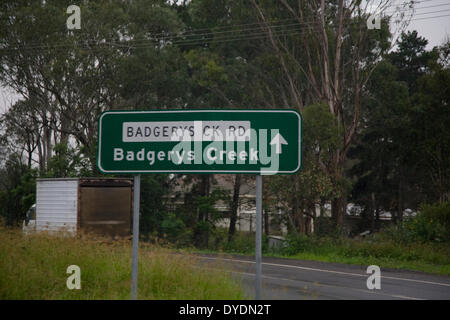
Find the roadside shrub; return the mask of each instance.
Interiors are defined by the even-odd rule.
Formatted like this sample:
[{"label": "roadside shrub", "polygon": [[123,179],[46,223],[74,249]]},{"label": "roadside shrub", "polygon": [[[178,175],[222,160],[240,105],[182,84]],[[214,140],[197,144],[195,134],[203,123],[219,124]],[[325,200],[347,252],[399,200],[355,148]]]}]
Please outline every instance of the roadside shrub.
[{"label": "roadside shrub", "polygon": [[[237,232],[232,239],[229,244],[225,239],[223,246],[224,251],[234,253],[250,254],[254,253],[255,247],[255,237],[254,233],[250,232]],[[263,238],[263,243],[265,242]]]},{"label": "roadside shrub", "polygon": [[379,238],[394,241],[398,243],[421,242],[450,242],[450,203],[447,202],[443,204],[423,205],[417,216],[406,218],[403,222],[385,229],[380,233]]},{"label": "roadside shrub", "polygon": [[427,205],[422,206],[421,210],[417,217],[408,221],[408,228],[412,231],[414,239],[420,241],[427,241],[450,242],[450,203]]},{"label": "roadside shrub", "polygon": [[315,221],[315,231],[314,235],[318,237],[323,237],[327,238],[340,239],[347,237],[350,233],[350,231],[343,227],[337,226],[335,222],[331,218],[327,217],[317,217]]},{"label": "roadside shrub", "polygon": [[314,249],[316,247],[314,243],[316,241],[312,238],[314,237],[309,237],[305,235],[300,235],[300,236],[293,234],[291,234],[286,237],[286,245],[281,247],[279,252],[284,255],[294,255],[301,252],[310,251]]},{"label": "roadside shrub", "polygon": [[174,213],[169,212],[164,218],[164,219],[161,223],[161,231],[165,239],[166,238],[172,242],[176,242],[180,236],[180,235],[184,233],[185,226],[182,220],[175,215]]}]

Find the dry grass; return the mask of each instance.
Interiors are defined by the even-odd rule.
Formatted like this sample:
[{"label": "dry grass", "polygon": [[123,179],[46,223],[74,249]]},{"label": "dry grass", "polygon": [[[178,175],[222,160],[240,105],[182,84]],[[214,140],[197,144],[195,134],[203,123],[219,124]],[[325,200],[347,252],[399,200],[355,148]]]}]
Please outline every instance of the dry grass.
[{"label": "dry grass", "polygon": [[[131,275],[131,241],[125,240],[112,242],[102,238],[82,237],[72,238],[59,235],[47,235],[43,234],[24,236],[20,230],[0,228],[0,299],[129,299]],[[138,299],[243,299],[244,295],[241,286],[227,273],[209,270],[206,272],[199,267],[196,258],[190,255],[173,254],[172,251],[155,246],[140,244]],[[78,265],[81,270],[81,290],[67,290],[66,281],[69,276],[66,272],[68,265]]]}]

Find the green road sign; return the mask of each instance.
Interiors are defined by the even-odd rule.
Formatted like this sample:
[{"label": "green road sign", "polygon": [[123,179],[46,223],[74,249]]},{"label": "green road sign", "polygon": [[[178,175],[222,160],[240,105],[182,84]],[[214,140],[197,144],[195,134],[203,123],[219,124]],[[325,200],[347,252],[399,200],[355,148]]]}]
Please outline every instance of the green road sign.
[{"label": "green road sign", "polygon": [[102,113],[99,118],[98,167],[102,173],[248,173],[265,174],[294,173],[301,169],[301,140],[302,124],[300,115],[297,111],[284,109],[278,110],[196,110],[127,111],[110,111]]}]

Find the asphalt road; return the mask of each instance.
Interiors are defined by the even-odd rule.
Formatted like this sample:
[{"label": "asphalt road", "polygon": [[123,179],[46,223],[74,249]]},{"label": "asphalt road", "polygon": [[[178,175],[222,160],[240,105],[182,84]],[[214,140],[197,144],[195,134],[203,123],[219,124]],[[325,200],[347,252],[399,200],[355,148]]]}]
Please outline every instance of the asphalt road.
[{"label": "asphalt road", "polygon": [[[262,299],[277,300],[294,300],[329,299],[373,300],[377,299],[392,300],[404,299],[413,300],[434,299],[432,300],[450,299],[450,277],[427,274],[418,272],[388,269],[381,269],[381,288],[369,290],[366,283],[371,274],[366,273],[368,266],[360,266],[332,263],[264,257],[262,265]],[[253,257],[230,256],[224,257],[213,255],[199,255],[202,262],[202,268],[218,268],[231,272],[243,282],[246,293],[251,298],[255,297],[255,265]]]}]

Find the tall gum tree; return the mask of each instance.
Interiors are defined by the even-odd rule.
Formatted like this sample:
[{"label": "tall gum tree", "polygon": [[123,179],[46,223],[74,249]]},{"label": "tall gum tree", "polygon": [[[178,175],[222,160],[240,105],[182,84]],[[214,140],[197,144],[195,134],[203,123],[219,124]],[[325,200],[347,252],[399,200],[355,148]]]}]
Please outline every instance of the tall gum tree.
[{"label": "tall gum tree", "polygon": [[[97,130],[98,117],[103,111],[113,108],[125,108],[129,107],[150,108],[148,102],[161,101],[170,84],[160,80],[165,71],[160,61],[170,59],[161,59],[165,52],[163,48],[168,42],[154,36],[177,30],[176,12],[163,0],[137,0],[129,2],[102,0],[94,1],[84,1],[80,4],[81,16],[81,30],[69,30],[65,24],[69,16],[66,11],[73,1],[43,0],[30,1],[24,0],[13,1],[9,0],[0,3],[0,83],[13,89],[22,96],[23,100],[35,102],[32,106],[46,132],[48,141],[53,137],[59,137],[52,144],[67,143],[72,137],[84,156],[89,160],[92,171],[96,172]],[[157,67],[147,68],[151,57]],[[161,69],[157,76],[150,78],[149,73],[156,74],[157,69]],[[47,146],[51,154],[52,146],[49,142]],[[129,97],[138,97],[136,103]],[[157,99],[145,99],[148,95]],[[128,67],[127,73],[122,72]]]},{"label": "tall gum tree", "polygon": [[[389,20],[395,12],[404,10],[400,7],[392,7],[392,1],[330,0],[312,0],[298,1],[280,0],[276,2],[265,0],[251,0],[259,17],[261,24],[277,57],[285,79],[287,79],[286,93],[289,97],[290,105],[301,111],[308,104],[325,102],[339,129],[341,143],[334,151],[329,165],[321,165],[322,169],[329,175],[335,186],[343,185],[343,169],[349,147],[358,129],[361,106],[361,97],[364,93],[365,86],[377,62],[389,49],[391,45],[390,38],[397,33],[389,31]],[[338,227],[343,225],[346,197],[344,191],[338,196],[331,199],[332,216]],[[368,29],[367,21],[374,11],[387,13],[381,17],[380,29]],[[404,15],[396,18],[398,28],[404,28],[409,17]],[[412,7],[415,1],[410,1],[407,6]],[[297,26],[292,29],[293,23]]]}]

